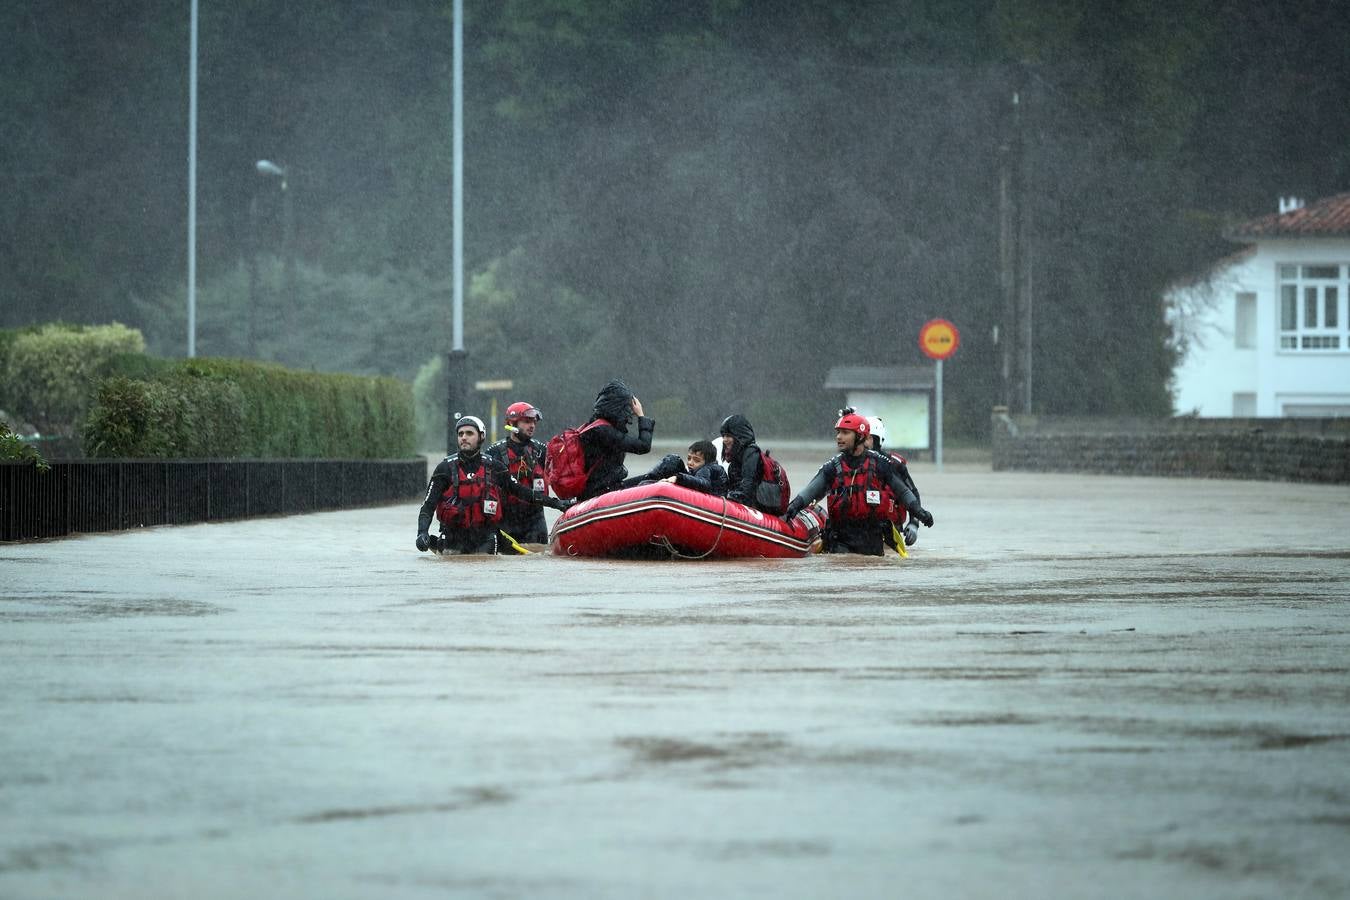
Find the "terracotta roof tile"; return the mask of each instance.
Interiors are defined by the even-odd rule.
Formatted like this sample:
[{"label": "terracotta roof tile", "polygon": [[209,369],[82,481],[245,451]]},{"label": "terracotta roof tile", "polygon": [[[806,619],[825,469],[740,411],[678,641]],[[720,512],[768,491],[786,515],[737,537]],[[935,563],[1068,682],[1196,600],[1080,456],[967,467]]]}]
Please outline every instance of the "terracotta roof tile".
[{"label": "terracotta roof tile", "polygon": [[1317,237],[1350,235],[1350,192],[1329,197],[1299,209],[1280,214],[1272,214],[1247,221],[1227,230],[1227,237],[1233,240],[1245,241],[1262,238],[1279,237]]}]

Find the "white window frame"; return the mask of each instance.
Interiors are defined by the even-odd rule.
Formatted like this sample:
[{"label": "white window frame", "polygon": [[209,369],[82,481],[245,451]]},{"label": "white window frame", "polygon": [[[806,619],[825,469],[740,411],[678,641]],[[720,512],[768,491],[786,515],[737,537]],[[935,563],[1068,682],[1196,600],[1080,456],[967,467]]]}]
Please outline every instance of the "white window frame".
[{"label": "white window frame", "polygon": [[[1276,264],[1277,284],[1276,303],[1277,351],[1284,353],[1348,353],[1350,349],[1350,267],[1347,263],[1285,263]],[[1287,303],[1293,299],[1293,327],[1288,329]],[[1335,277],[1325,276],[1317,270],[1336,269]],[[1335,315],[1335,323],[1328,326],[1328,311]]]}]

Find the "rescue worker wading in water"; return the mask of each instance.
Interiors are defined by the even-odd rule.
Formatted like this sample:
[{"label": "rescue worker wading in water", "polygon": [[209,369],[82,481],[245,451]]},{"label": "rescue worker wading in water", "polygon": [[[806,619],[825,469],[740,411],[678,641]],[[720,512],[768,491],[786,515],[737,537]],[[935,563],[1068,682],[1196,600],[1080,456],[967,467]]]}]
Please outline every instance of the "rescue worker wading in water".
[{"label": "rescue worker wading in water", "polygon": [[[504,512],[499,528],[519,543],[547,544],[548,532],[542,505],[549,495],[545,475],[546,445],[533,437],[542,416],[538,409],[525,402],[516,402],[506,408],[505,426],[510,436],[490,446],[485,453],[504,465],[515,482],[530,492],[532,502],[526,502],[514,494],[504,496]],[[560,508],[565,508],[571,504],[562,500]]]},{"label": "rescue worker wading in water", "polygon": [[870,426],[865,418],[854,412],[841,416],[835,426],[836,444],[841,453],[823,465],[809,484],[790,503],[784,518],[789,521],[805,507],[827,496],[828,525],[823,534],[823,551],[855,553],[878,556],[884,555],[880,523],[894,517],[894,510],[886,507],[888,492],[902,504],[915,519],[927,527],[933,527],[933,518],[899,476],[891,458],[867,448]]},{"label": "rescue worker wading in water", "polygon": [[[434,469],[419,515],[416,546],[419,551],[492,554],[498,552],[498,527],[503,514],[503,496],[513,495],[529,503],[536,502],[531,491],[513,480],[503,464],[481,452],[485,424],[476,416],[464,416],[456,422],[457,454],[445,458]],[[433,515],[440,521],[440,537],[431,537],[428,532]],[[545,496],[541,504],[558,509],[561,502]]]},{"label": "rescue worker wading in water", "polygon": [[[885,449],[886,429],[883,420],[877,416],[871,416],[867,418],[870,428],[870,448],[890,458],[900,479],[914,494],[921,501],[920,493],[908,469],[907,460],[897,452]],[[911,546],[917,541],[918,525],[914,518],[907,515],[907,510],[891,498],[896,517],[891,521],[880,523],[884,543],[899,552],[896,528],[900,526],[903,530],[901,537],[905,546]],[[850,408],[845,408],[840,415],[854,411]]]}]

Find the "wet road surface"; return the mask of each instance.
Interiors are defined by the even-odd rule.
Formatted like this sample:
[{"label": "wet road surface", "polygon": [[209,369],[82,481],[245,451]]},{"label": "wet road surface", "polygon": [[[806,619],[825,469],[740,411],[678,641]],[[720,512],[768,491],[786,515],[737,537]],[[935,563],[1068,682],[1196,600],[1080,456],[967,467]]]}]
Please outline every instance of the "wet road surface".
[{"label": "wet road surface", "polygon": [[[938,518],[907,560],[816,557],[799,561],[607,562],[549,558],[435,558],[412,549],[416,505],[93,536],[0,549],[0,897],[1046,897],[1346,897],[1350,884],[1350,488],[1247,482],[1038,475],[914,466],[925,501]],[[800,486],[813,471],[800,459],[789,471]]]}]

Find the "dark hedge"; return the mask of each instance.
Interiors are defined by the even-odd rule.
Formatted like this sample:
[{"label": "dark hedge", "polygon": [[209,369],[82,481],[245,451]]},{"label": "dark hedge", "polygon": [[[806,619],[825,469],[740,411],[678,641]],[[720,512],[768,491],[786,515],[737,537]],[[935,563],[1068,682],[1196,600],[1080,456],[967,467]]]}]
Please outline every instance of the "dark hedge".
[{"label": "dark hedge", "polygon": [[410,386],[396,379],[295,371],[273,364],[226,359],[157,360],[132,354],[114,361],[116,374],[100,382],[85,430],[85,452],[91,457],[156,458],[398,458],[412,455],[414,447],[413,407]]}]

